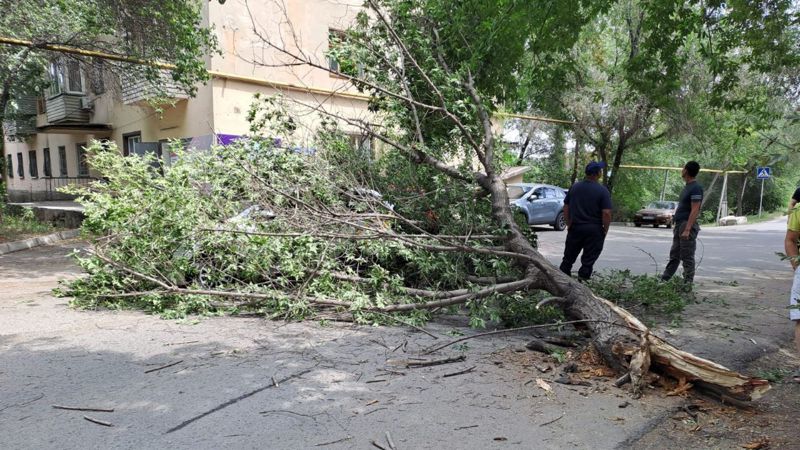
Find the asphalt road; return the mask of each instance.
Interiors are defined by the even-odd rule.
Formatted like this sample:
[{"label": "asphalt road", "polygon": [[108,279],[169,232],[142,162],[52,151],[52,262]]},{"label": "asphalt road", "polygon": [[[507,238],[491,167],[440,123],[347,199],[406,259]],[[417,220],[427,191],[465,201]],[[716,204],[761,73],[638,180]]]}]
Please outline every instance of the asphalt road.
[{"label": "asphalt road", "polygon": [[[703,227],[700,232],[696,255],[698,263],[696,278],[700,282],[712,280],[717,281],[751,276],[756,273],[783,272],[786,278],[790,277],[789,264],[778,257],[775,252],[783,252],[786,218],[781,218],[755,224],[726,227]],[[595,267],[596,270],[611,269],[629,269],[635,273],[660,273],[667,262],[673,230],[664,228],[612,226],[610,230],[602,253]],[[566,232],[551,231],[545,228],[537,228],[540,250],[555,264],[560,264]]]},{"label": "asphalt road", "polygon": [[[438,339],[404,328],[286,323],[250,317],[219,317],[175,322],[132,311],[75,311],[50,294],[59,279],[78,276],[80,270],[68,259],[69,246],[39,248],[0,256],[0,449],[66,448],[277,448],[373,448],[372,440],[386,446],[387,431],[400,448],[498,449],[502,448],[583,449],[737,448],[763,431],[749,423],[723,428],[724,420],[707,423],[702,431],[676,434],[672,411],[685,400],[655,392],[634,400],[607,379],[592,379],[589,387],[565,386],[554,382],[560,372],[549,356],[518,350],[527,340],[522,334],[473,339],[466,350],[447,349],[436,358],[465,353],[466,362],[414,369],[395,366],[390,361],[416,357],[419,350],[450,339],[455,328],[471,334],[457,318],[442,318],[426,326]],[[766,355],[779,355],[790,336],[785,304],[791,273],[774,254],[782,245],[782,220],[749,226],[703,229],[697,280],[703,299],[687,308],[683,326],[657,331],[684,349],[752,374]],[[628,268],[641,274],[664,267],[672,230],[614,227],[596,268]],[[792,436],[797,400],[788,386],[771,398],[780,403],[771,406],[770,434],[777,448],[788,448],[776,435]],[[565,233],[542,230],[539,234],[541,251],[557,264],[560,259]],[[114,409],[110,412],[60,410],[51,405]],[[84,415],[114,425],[109,427],[86,420]],[[542,379],[552,391],[545,391],[536,379]],[[533,368],[554,367],[545,373]]]}]

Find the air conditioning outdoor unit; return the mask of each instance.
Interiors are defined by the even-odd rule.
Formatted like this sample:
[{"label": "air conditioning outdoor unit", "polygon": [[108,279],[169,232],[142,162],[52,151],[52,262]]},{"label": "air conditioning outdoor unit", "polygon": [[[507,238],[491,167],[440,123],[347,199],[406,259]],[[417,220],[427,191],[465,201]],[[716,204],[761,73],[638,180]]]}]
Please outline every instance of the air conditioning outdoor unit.
[{"label": "air conditioning outdoor unit", "polygon": [[88,97],[81,97],[81,109],[84,110],[90,110],[93,108],[93,104],[94,104],[93,100]]}]

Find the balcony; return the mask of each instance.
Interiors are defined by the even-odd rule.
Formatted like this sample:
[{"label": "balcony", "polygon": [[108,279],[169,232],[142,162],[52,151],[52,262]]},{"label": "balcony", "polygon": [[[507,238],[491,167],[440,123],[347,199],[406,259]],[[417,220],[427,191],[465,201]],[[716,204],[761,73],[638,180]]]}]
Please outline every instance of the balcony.
[{"label": "balcony", "polygon": [[189,97],[170,77],[167,71],[162,71],[158,85],[149,80],[139,77],[121,80],[121,95],[123,103],[127,105],[144,105],[153,100],[165,99],[174,100],[179,100],[188,99]]},{"label": "balcony", "polygon": [[36,120],[35,116],[30,115],[28,116],[21,116],[3,122],[4,134],[10,139],[23,139],[26,137],[36,134],[37,131],[36,126]]},{"label": "balcony", "polygon": [[87,96],[83,94],[67,93],[61,93],[46,99],[46,115],[48,124],[86,124],[90,123],[92,105],[88,100]]}]

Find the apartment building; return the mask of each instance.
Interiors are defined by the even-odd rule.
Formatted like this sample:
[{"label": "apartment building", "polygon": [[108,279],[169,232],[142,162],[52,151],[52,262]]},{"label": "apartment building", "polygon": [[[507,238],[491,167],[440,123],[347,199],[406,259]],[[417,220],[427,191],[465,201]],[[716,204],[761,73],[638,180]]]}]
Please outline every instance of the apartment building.
[{"label": "apartment building", "polygon": [[[158,111],[148,104],[149,92],[145,84],[122,81],[120,89],[107,89],[107,75],[102,75],[102,65],[88,67],[68,59],[53,62],[51,69],[52,87],[40,95],[15,99],[18,119],[5,123],[6,137],[5,149],[9,199],[13,202],[55,200],[65,198],[56,189],[67,184],[85,184],[101,175],[92,171],[83,147],[94,139],[115,141],[123,156],[152,152],[168,165],[171,157],[166,149],[167,140],[181,139],[189,149],[203,149],[215,144],[226,144],[248,132],[247,113],[256,93],[267,95],[282,93],[296,103],[298,107],[320,105],[343,116],[363,118],[368,115],[366,97],[349,88],[345,79],[327,71],[295,63],[290,57],[265,44],[265,39],[307,55],[318,63],[336,69],[337,63],[326,58],[325,54],[338,32],[348,27],[361,7],[359,0],[281,0],[249,3],[249,10],[244,0],[229,0],[221,4],[217,1],[204,3],[204,19],[218,37],[222,53],[207,56],[206,64],[212,78],[191,98],[176,90],[171,94],[173,105]],[[301,135],[310,136],[320,116],[307,110],[297,116]],[[354,142],[369,148],[369,142],[355,129],[350,129]]]}]

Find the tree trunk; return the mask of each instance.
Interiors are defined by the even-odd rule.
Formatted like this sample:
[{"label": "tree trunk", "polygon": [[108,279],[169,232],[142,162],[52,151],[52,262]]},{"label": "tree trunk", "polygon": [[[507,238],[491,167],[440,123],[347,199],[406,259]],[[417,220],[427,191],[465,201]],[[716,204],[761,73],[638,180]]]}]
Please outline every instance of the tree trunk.
[{"label": "tree trunk", "polygon": [[572,318],[590,320],[587,324],[594,338],[594,344],[609,366],[621,373],[626,372],[630,374],[634,393],[639,393],[646,383],[646,375],[651,368],[670,376],[690,382],[698,381],[724,396],[741,401],[756,400],[771,387],[766,380],[743,376],[717,364],[679,350],[660,338],[651,334],[650,330],[635,317],[624,309],[592,293],[590,289],[560,271],[535,250],[523,235],[513,219],[503,181],[495,175],[488,175],[477,180],[490,193],[493,219],[501,226],[509,230],[506,246],[509,250],[524,255],[519,261],[525,268],[526,277],[531,281],[530,288],[544,289],[553,295],[563,298],[566,312]]},{"label": "tree trunk", "polygon": [[744,172],[746,173],[741,174],[741,184],[742,186],[737,201],[737,215],[742,216],[746,215],[744,211],[744,197],[747,183],[749,178],[748,177],[749,171]]},{"label": "tree trunk", "polygon": [[578,176],[579,166],[581,161],[580,156],[583,146],[582,147],[581,135],[577,131],[574,133],[575,139],[575,143],[573,159],[573,165],[570,182],[570,187],[575,183]]}]

